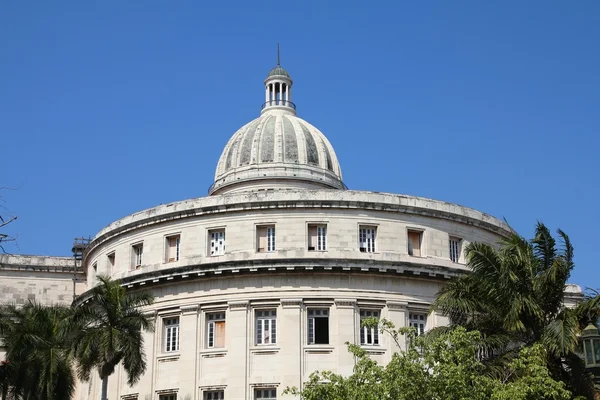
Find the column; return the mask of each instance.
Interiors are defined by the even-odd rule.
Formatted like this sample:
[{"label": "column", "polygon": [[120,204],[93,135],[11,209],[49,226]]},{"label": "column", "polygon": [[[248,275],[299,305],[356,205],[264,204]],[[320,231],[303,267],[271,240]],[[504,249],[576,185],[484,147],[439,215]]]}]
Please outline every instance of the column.
[{"label": "column", "polygon": [[269,85],[266,85],[265,90],[265,103],[268,103],[269,101]]},{"label": "column", "polygon": [[[389,300],[387,303],[387,316],[381,315],[385,318],[393,323],[396,330],[407,325],[408,313],[408,303],[399,301],[395,302]],[[386,334],[381,337],[383,343],[388,350],[385,357],[385,362],[388,363],[391,359],[392,353],[399,351],[394,341],[390,336]],[[402,350],[406,350],[406,337],[403,335],[399,335],[399,343]]]},{"label": "column", "polygon": [[249,368],[249,340],[253,337],[249,333],[249,314],[248,301],[238,301],[228,303],[228,308],[226,319],[226,325],[227,369],[228,373],[227,380],[227,386],[225,390],[225,398],[232,399],[249,399],[251,395],[247,393]]},{"label": "column", "polygon": [[197,384],[198,346],[198,304],[181,306],[179,343],[180,349],[180,362],[178,363],[179,393],[187,393],[192,394],[197,391]]},{"label": "column", "polygon": [[335,299],[335,312],[333,321],[337,326],[337,336],[332,344],[335,346],[337,354],[337,372],[346,376],[352,374],[353,369],[355,362],[353,355],[349,353],[345,344],[346,342],[353,343],[359,343],[356,337],[357,325],[357,306],[355,300],[345,299]]},{"label": "column", "polygon": [[281,299],[281,314],[278,319],[278,338],[281,355],[280,360],[283,360],[280,369],[280,376],[281,378],[280,387],[284,388],[290,386],[302,387],[303,382],[302,375],[302,354],[303,350],[301,314],[302,299]]}]

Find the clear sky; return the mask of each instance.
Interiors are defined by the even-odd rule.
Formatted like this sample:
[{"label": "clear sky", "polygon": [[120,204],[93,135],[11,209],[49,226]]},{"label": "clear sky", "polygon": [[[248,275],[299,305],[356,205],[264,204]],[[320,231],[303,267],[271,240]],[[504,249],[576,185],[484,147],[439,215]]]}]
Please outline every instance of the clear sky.
[{"label": "clear sky", "polygon": [[345,183],[351,188],[422,196],[458,203],[504,218],[522,234],[529,238],[537,220],[568,232],[575,246],[576,268],[570,280],[585,287],[600,287],[598,252],[600,240],[600,158],[600,1],[351,1],[145,1],[0,2],[0,185],[17,189],[3,192],[4,204],[18,219],[7,232],[19,235],[18,246],[8,246],[7,251],[26,254],[69,255],[74,236],[93,235],[107,224],[126,215],[159,204],[206,195],[222,148],[237,129],[258,115],[264,98],[263,79],[276,62],[276,44],[281,41],[281,63],[294,77],[293,99],[300,115],[324,132],[335,148],[343,169]]}]

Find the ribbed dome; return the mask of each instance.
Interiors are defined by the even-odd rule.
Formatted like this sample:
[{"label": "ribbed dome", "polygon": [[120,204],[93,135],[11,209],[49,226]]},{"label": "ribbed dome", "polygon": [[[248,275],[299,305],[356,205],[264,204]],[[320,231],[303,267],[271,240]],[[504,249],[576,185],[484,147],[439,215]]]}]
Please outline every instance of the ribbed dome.
[{"label": "ribbed dome", "polygon": [[284,76],[289,78],[290,76],[288,72],[285,69],[278,65],[270,71],[267,77],[278,76]]},{"label": "ribbed dome", "polygon": [[226,145],[218,163],[215,175],[215,182],[209,192],[224,192],[223,187],[233,185],[246,188],[254,182],[261,186],[277,180],[278,186],[312,188],[328,188],[343,189],[341,168],[331,144],[319,130],[307,122],[289,112],[273,110],[264,113],[258,118],[245,125],[234,134]]}]

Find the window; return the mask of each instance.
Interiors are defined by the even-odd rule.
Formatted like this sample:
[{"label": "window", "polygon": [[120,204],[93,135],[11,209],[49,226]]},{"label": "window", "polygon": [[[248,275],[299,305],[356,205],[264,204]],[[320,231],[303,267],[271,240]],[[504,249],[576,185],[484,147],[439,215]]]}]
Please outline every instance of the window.
[{"label": "window", "polygon": [[218,391],[208,391],[204,392],[204,400],[224,400],[224,391],[222,390]]},{"label": "window", "polygon": [[221,255],[225,254],[225,229],[219,230],[213,230],[209,231],[209,235],[210,239],[209,248],[210,255],[213,256]]},{"label": "window", "polygon": [[256,344],[261,345],[276,344],[276,310],[256,310]]},{"label": "window", "polygon": [[177,394],[164,394],[159,396],[159,400],[177,400]]},{"label": "window", "polygon": [[179,261],[180,257],[180,235],[174,235],[166,238],[166,243],[165,250],[166,248],[165,257],[165,262],[172,262]]},{"label": "window", "polygon": [[134,268],[138,268],[142,265],[143,245],[144,244],[140,243],[132,246],[132,265]]},{"label": "window", "polygon": [[211,313],[206,315],[207,323],[207,348],[220,348],[224,347],[225,343],[225,312],[218,313]]},{"label": "window", "polygon": [[113,252],[107,255],[107,274],[111,274],[114,269],[115,265],[115,252]]},{"label": "window", "polygon": [[329,344],[328,309],[308,309],[308,344]]},{"label": "window", "polygon": [[257,226],[257,252],[270,252],[275,251],[275,225],[266,225],[264,226]]},{"label": "window", "polygon": [[164,346],[165,352],[174,352],[179,351],[179,317],[172,317],[163,319],[164,329]]},{"label": "window", "polygon": [[360,331],[360,341],[361,345],[379,345],[379,329],[377,328],[365,327],[361,326],[364,319],[374,317],[379,319],[379,311],[365,310],[360,310],[360,320],[361,324]]},{"label": "window", "polygon": [[254,392],[254,396],[255,400],[259,399],[262,400],[276,400],[276,389],[255,389]]},{"label": "window", "polygon": [[408,231],[408,254],[412,256],[420,257],[421,255],[422,231]]},{"label": "window", "polygon": [[456,237],[451,237],[449,238],[450,254],[450,258],[452,262],[458,263],[460,258],[461,244],[461,239]]},{"label": "window", "polygon": [[310,224],[308,227],[308,251],[325,251],[327,248],[327,226],[325,225]]},{"label": "window", "polygon": [[424,334],[426,325],[427,317],[427,315],[423,313],[409,313],[409,326],[410,326],[416,329],[416,335],[420,335]]},{"label": "window", "polygon": [[97,273],[97,263],[94,263],[92,266],[94,273]]},{"label": "window", "polygon": [[375,252],[376,227],[372,227],[360,226],[359,229],[359,250],[362,252],[372,253]]}]

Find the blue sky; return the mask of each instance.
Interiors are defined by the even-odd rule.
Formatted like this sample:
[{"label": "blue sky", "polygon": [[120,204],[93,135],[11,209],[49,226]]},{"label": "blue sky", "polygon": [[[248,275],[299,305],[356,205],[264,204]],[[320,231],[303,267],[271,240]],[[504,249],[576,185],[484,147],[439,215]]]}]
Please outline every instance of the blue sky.
[{"label": "blue sky", "polygon": [[0,134],[2,169],[0,185],[17,189],[2,192],[5,207],[20,218],[7,231],[18,236],[18,246],[7,246],[11,253],[69,255],[73,237],[92,234],[119,217],[159,204],[205,195],[224,144],[239,127],[258,116],[264,93],[262,80],[276,63],[276,43],[281,41],[282,65],[292,73],[297,113],[325,133],[335,148],[349,188],[423,196],[458,203],[505,219],[523,235],[530,236],[537,220],[568,232],[575,246],[576,267],[571,280],[585,287],[600,287],[598,270],[600,163],[598,155],[600,119],[600,1],[464,1],[390,2],[276,1],[205,2],[203,1],[3,2],[0,6]]}]

